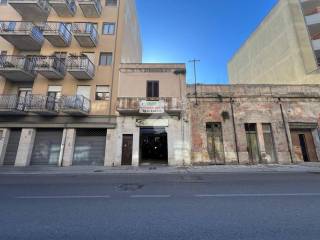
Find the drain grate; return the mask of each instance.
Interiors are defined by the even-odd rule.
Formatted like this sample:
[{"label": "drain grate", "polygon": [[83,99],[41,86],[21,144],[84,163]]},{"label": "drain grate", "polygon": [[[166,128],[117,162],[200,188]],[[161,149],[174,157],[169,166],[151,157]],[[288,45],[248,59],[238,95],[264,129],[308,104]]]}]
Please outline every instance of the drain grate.
[{"label": "drain grate", "polygon": [[143,188],[144,185],[140,184],[121,184],[116,188],[120,191],[129,192],[136,191]]}]

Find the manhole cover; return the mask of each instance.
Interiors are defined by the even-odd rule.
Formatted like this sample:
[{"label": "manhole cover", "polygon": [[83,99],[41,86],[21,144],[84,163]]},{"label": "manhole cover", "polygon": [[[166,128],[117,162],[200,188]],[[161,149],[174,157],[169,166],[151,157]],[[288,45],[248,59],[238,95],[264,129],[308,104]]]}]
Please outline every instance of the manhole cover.
[{"label": "manhole cover", "polygon": [[144,187],[143,186],[142,184],[122,184],[118,186],[117,189],[121,191],[136,191]]}]

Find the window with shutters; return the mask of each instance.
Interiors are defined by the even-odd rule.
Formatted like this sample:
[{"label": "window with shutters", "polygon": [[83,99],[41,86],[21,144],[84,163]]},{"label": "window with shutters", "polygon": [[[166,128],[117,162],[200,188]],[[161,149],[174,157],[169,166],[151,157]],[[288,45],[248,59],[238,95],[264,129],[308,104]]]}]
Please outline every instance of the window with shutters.
[{"label": "window with shutters", "polygon": [[99,65],[112,65],[113,59],[113,54],[111,53],[103,52],[101,53],[100,54]]},{"label": "window with shutters", "polygon": [[159,98],[159,81],[147,81],[147,94],[146,92],[147,98]]},{"label": "window with shutters", "polygon": [[96,93],[95,100],[101,101],[105,101],[110,100],[110,86],[104,85],[106,86],[96,86]]}]

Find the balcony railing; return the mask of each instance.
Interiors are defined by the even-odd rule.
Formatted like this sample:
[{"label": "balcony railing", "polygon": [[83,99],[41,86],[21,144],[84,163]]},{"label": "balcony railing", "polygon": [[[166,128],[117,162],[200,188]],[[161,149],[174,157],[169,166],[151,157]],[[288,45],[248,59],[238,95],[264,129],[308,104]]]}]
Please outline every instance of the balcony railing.
[{"label": "balcony railing", "polygon": [[43,24],[42,28],[44,37],[54,46],[59,47],[66,47],[70,46],[72,39],[71,26],[61,22],[47,22]]},{"label": "balcony railing", "polygon": [[69,56],[68,59],[67,68],[69,73],[75,77],[76,79],[83,80],[89,80],[93,78],[95,74],[95,67],[94,65],[87,56]]},{"label": "balcony railing", "polygon": [[79,5],[82,10],[83,13],[85,17],[91,18],[93,17],[95,18],[100,16],[102,11],[102,6],[100,0],[78,0]]},{"label": "balcony railing", "polygon": [[73,23],[72,26],[72,31],[80,46],[83,47],[96,47],[98,43],[98,32],[96,28],[95,24],[91,23]]},{"label": "balcony railing", "polygon": [[27,100],[26,103],[26,109],[27,111],[44,115],[53,115],[58,114],[59,108],[59,101],[55,99],[55,98],[51,96],[39,95],[29,95]]},{"label": "balcony railing", "polygon": [[4,114],[8,115],[13,114],[11,115],[21,114],[25,114],[24,109],[25,111],[25,106],[26,100],[24,97],[20,97],[16,95],[0,95],[0,114]]},{"label": "balcony railing", "polygon": [[34,62],[31,57],[21,56],[7,55],[3,55],[1,56],[0,57],[0,74],[7,78],[7,79],[17,81],[29,81],[34,79],[36,75],[36,73],[34,69]]},{"label": "balcony railing", "polygon": [[182,112],[183,109],[181,99],[179,98],[168,97],[162,98],[154,98],[150,99],[146,98],[122,97],[118,97],[117,111],[121,113],[135,113],[135,114],[140,112],[140,105],[141,101],[160,102],[164,102],[164,112],[171,114],[178,113]]},{"label": "balcony railing", "polygon": [[0,21],[0,36],[1,36],[16,47],[21,50],[32,51],[40,50],[43,43],[44,39],[42,32],[39,27],[35,25],[31,22],[21,21]]},{"label": "balcony railing", "polygon": [[23,19],[30,21],[45,21],[47,18],[50,12],[51,7],[50,6],[47,0],[8,0],[8,3],[21,15]]},{"label": "balcony railing", "polygon": [[63,17],[70,17],[74,16],[77,10],[77,8],[76,4],[74,0],[49,0],[49,4],[53,7],[58,16]]},{"label": "balcony railing", "polygon": [[35,56],[34,55],[33,60],[35,66],[34,69],[39,73],[45,77],[49,79],[61,79],[65,77],[66,71],[65,59],[63,59],[53,56]]},{"label": "balcony railing", "polygon": [[91,109],[91,101],[87,98],[81,95],[77,95],[73,96],[62,96],[61,98],[60,105],[60,109],[64,112],[71,115],[79,116],[84,115],[88,115]]}]

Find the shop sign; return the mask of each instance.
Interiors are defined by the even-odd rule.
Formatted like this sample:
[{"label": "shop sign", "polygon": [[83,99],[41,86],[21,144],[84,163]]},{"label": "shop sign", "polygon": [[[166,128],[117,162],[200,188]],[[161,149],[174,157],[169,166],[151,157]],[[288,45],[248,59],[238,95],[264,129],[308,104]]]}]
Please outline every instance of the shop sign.
[{"label": "shop sign", "polygon": [[155,114],[164,113],[165,111],[165,105],[164,101],[149,101],[143,100],[139,102],[141,103],[140,104],[139,113],[146,114]]},{"label": "shop sign", "polygon": [[167,119],[137,119],[136,122],[136,126],[139,127],[168,127],[169,125],[169,120]]}]

